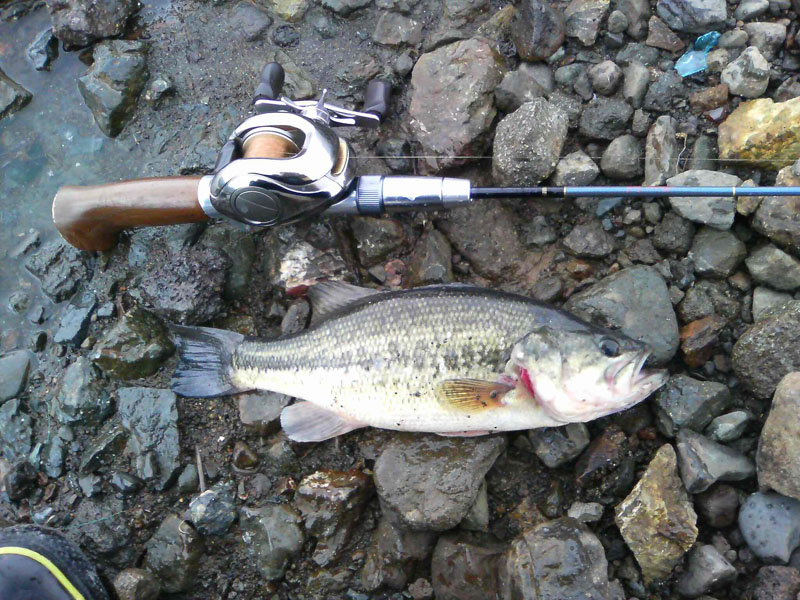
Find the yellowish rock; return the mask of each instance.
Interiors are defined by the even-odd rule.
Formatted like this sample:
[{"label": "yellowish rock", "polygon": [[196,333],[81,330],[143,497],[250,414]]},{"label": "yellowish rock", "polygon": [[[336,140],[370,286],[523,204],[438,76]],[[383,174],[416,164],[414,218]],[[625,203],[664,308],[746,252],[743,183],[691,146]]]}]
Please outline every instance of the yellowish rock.
[{"label": "yellowish rock", "polygon": [[641,479],[628,496],[616,508],[616,522],[626,543],[633,553],[641,568],[645,583],[667,578],[686,552],[693,546],[698,534],[696,524],[697,516],[677,471],[677,461],[674,449],[670,444],[665,444],[658,450]]},{"label": "yellowish rock", "polygon": [[800,155],[800,96],[781,103],[775,103],[772,99],[764,98],[742,103],[719,127],[718,140],[720,159],[727,160],[745,161],[748,165],[776,171],[782,167],[792,164]]},{"label": "yellowish rock", "polygon": [[303,17],[309,5],[309,0],[272,0],[271,4],[275,14],[282,19],[288,22],[299,22]]}]

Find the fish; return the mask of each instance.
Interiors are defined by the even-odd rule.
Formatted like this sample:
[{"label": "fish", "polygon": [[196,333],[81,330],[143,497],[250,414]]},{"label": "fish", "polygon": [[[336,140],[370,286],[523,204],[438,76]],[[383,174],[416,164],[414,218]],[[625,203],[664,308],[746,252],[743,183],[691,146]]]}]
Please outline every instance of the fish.
[{"label": "fish", "polygon": [[517,294],[461,284],[434,285],[405,290],[381,292],[331,280],[312,286],[307,293],[313,310],[309,328],[271,340],[245,336],[236,332],[200,327],[173,326],[179,358],[171,383],[176,394],[200,399],[254,390],[270,390],[298,399],[281,412],[281,426],[291,441],[320,442],[366,426],[399,431],[431,432],[447,436],[472,436],[585,422],[627,409],[645,399],[668,380],[668,371],[643,369],[651,352],[645,344],[616,331],[596,326],[560,309]]}]

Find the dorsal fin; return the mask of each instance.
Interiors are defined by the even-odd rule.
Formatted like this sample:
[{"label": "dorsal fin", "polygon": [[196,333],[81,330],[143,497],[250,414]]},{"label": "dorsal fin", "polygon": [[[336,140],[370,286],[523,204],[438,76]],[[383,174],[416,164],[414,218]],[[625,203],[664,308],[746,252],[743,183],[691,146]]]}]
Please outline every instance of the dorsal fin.
[{"label": "dorsal fin", "polygon": [[310,326],[316,325],[336,311],[345,307],[360,299],[377,294],[377,290],[355,286],[341,281],[324,281],[309,288],[307,295],[311,303],[312,311]]}]

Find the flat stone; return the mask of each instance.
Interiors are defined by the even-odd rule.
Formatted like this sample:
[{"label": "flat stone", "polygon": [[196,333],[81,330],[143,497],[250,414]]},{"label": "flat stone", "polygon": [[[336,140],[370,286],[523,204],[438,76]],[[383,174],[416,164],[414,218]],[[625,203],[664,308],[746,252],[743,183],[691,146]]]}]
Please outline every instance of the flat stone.
[{"label": "flat stone", "polygon": [[714,417],[722,413],[730,406],[731,396],[727,386],[714,382],[697,380],[681,374],[672,376],[667,383],[655,395],[656,422],[660,431],[669,438],[675,436],[679,429],[688,428],[700,432],[709,424]]},{"label": "flat stone", "polygon": [[773,245],[769,244],[752,252],[745,262],[751,275],[756,282],[767,285],[776,290],[791,291],[800,287],[800,261]]},{"label": "flat stone", "polygon": [[689,429],[681,429],[677,435],[677,447],[681,477],[685,487],[691,493],[697,493],[702,492],[718,481],[740,481],[755,475],[755,464],[748,458],[739,452],[729,447],[716,443]]},{"label": "flat stone", "polygon": [[724,0],[659,0],[656,9],[658,14],[666,23],[673,30],[689,33],[704,33],[723,26],[727,18],[727,8]]},{"label": "flat stone", "polygon": [[518,5],[510,27],[510,33],[520,58],[525,61],[543,60],[553,55],[563,44],[565,37],[565,25],[563,17],[549,2],[538,0],[526,0]]},{"label": "flat stone", "polygon": [[495,181],[500,185],[521,185],[528,186],[537,185],[551,174],[556,166],[568,133],[568,119],[566,114],[542,98],[535,98],[501,120],[497,127],[493,147],[492,173]]},{"label": "flat stone", "polygon": [[543,523],[527,530],[514,540],[500,561],[499,568],[499,578],[500,597],[507,598],[515,597],[536,599],[553,598],[609,598],[608,565],[603,547],[598,538],[584,525],[569,517]]},{"label": "flat stone", "polygon": [[0,404],[19,395],[25,388],[31,364],[30,354],[22,350],[7,353],[0,357]]},{"label": "flat stone", "polygon": [[679,336],[677,321],[665,282],[654,268],[646,266],[635,266],[627,268],[607,277],[585,290],[571,296],[565,307],[602,326],[619,329],[626,335],[647,344],[653,351],[650,361],[654,365],[666,364],[678,350]]},{"label": "flat stone", "polygon": [[721,231],[716,229],[704,227],[696,234],[689,255],[694,264],[697,275],[723,278],[731,276],[747,254],[745,244],[729,231]]},{"label": "flat stone", "polygon": [[423,162],[428,171],[437,171],[462,164],[467,160],[452,157],[482,154],[488,146],[488,131],[496,115],[493,100],[494,90],[502,80],[504,72],[499,54],[485,40],[471,39],[452,43],[422,55],[416,63],[412,72],[409,112],[412,132],[422,147],[422,154],[436,156]]},{"label": "flat stone", "polygon": [[624,539],[640,566],[646,583],[668,577],[674,568],[695,542],[698,532],[696,525],[697,518],[688,495],[678,475],[676,455],[671,445],[665,444],[658,451],[648,466],[647,470],[628,496],[616,508],[616,522]]},{"label": "flat stone", "polygon": [[610,0],[572,0],[563,12],[566,24],[566,36],[578,38],[584,46],[592,46],[596,41],[600,26],[610,7]]},{"label": "flat stone", "polygon": [[758,492],[750,495],[743,504],[739,513],[738,522],[739,528],[750,550],[765,562],[788,562],[792,553],[800,544],[800,501],[773,493]]},{"label": "flat stone", "polygon": [[753,419],[752,415],[746,411],[739,410],[724,414],[714,418],[705,430],[705,434],[711,439],[720,442],[724,443],[739,439]]},{"label": "flat stone", "polygon": [[560,427],[534,429],[528,432],[528,437],[536,455],[547,467],[554,468],[565,465],[580,455],[590,442],[589,432],[584,423],[574,423]]},{"label": "flat stone", "polygon": [[240,510],[240,525],[242,540],[246,550],[256,568],[263,577],[270,581],[278,580],[282,578],[291,558],[299,552],[304,542],[301,517],[294,509],[287,505],[273,504],[257,508],[245,507]]},{"label": "flat stone", "polygon": [[769,63],[756,47],[750,46],[735,60],[723,69],[721,77],[721,82],[727,85],[731,94],[751,98],[757,98],[765,93],[769,83]]},{"label": "flat stone", "polygon": [[800,348],[796,342],[800,337],[800,301],[793,300],[764,311],[759,321],[750,326],[739,338],[734,346],[732,354],[732,363],[734,371],[746,388],[760,398],[767,398],[771,397],[781,379],[790,372],[800,370]]},{"label": "flat stone", "polygon": [[483,478],[504,447],[504,439],[497,437],[456,438],[449,439],[428,435],[408,436],[393,436],[375,463],[375,485],[384,507],[394,512],[405,526],[418,530],[442,531],[453,527],[463,519],[476,499]]},{"label": "flat stone", "polygon": [[204,550],[202,539],[198,533],[187,523],[174,514],[169,514],[145,545],[147,551],[144,563],[144,567],[158,578],[162,592],[173,594],[189,590],[195,585],[195,578],[199,569]]},{"label": "flat stone", "polygon": [[662,20],[655,16],[651,16],[648,25],[648,36],[645,42],[648,46],[658,48],[672,52],[677,52],[681,50],[685,47],[684,43]]},{"label": "flat stone", "polygon": [[[731,198],[706,197],[683,198],[670,196],[669,200],[672,207],[680,216],[695,222],[705,224],[718,229],[729,229],[733,223],[735,215],[735,200]],[[720,172],[701,170],[686,171],[668,179],[667,186],[716,186],[729,187],[741,185],[742,181],[738,176]]]},{"label": "flat stone", "polygon": [[761,488],[770,488],[785,496],[800,500],[800,439],[797,434],[800,429],[800,371],[788,374],[781,380],[776,389],[769,414],[760,435],[757,456],[758,478]]},{"label": "flat stone", "polygon": [[688,561],[688,568],[677,581],[676,589],[681,596],[695,598],[732,583],[737,578],[737,569],[727,561],[713,545],[708,544],[695,547],[689,554]]}]

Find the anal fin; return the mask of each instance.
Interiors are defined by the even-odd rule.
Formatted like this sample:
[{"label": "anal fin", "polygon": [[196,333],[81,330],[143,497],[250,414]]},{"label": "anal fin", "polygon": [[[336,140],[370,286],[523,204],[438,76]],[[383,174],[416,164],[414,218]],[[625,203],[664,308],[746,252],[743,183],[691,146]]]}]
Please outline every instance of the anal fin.
[{"label": "anal fin", "polygon": [[366,426],[366,424],[349,420],[329,410],[320,407],[308,401],[300,401],[283,409],[281,413],[281,424],[284,431],[291,440],[298,442],[316,442],[323,441]]},{"label": "anal fin", "polygon": [[503,406],[503,395],[515,388],[504,383],[472,379],[454,379],[444,381],[437,385],[435,392],[440,402],[449,406],[458,408],[468,411],[479,411]]}]

